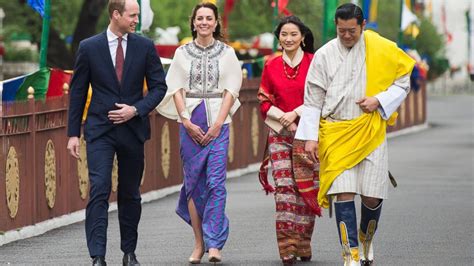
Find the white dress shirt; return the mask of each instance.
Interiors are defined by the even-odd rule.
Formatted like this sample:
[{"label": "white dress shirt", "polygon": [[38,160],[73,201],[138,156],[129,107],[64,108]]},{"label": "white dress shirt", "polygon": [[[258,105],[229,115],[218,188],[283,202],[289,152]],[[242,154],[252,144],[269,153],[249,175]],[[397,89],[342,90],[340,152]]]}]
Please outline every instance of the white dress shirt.
[{"label": "white dress shirt", "polygon": [[[107,28],[107,31],[106,31],[109,49],[111,57],[114,66],[115,68],[116,52],[118,44],[118,36],[113,33],[110,29],[111,28]],[[125,59],[127,47],[127,40],[128,34],[126,34],[122,36],[122,46],[124,55],[124,59]]]}]

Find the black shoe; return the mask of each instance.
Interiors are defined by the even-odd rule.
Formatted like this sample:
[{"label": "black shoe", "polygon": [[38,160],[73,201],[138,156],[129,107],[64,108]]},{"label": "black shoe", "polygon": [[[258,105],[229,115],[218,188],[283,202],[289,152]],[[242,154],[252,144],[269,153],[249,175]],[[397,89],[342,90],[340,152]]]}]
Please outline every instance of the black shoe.
[{"label": "black shoe", "polygon": [[107,265],[104,257],[101,256],[97,256],[93,258],[92,266],[93,265],[94,266],[105,266]]},{"label": "black shoe", "polygon": [[124,254],[123,259],[123,266],[139,266],[140,264],[137,259],[135,253],[132,252]]},{"label": "black shoe", "polygon": [[312,258],[311,254],[310,256],[301,256],[300,259],[302,262],[310,262]]},{"label": "black shoe", "polygon": [[361,266],[369,266],[373,265],[373,260],[361,260],[360,263],[361,261]]}]

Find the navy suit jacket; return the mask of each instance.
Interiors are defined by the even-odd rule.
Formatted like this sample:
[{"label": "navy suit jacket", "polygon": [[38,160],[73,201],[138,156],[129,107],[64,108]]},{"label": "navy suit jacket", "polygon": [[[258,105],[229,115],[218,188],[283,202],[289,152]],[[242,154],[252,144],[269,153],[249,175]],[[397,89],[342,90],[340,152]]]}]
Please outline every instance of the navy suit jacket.
[{"label": "navy suit jacket", "polygon": [[[126,53],[121,83],[118,81],[109,48],[106,32],[104,32],[81,41],[76,57],[73,76],[71,82],[68,124],[68,137],[80,136],[82,116],[86,101],[89,83],[92,87],[92,96],[84,129],[84,136],[87,141],[92,141],[116,126],[108,118],[108,112],[117,109],[114,103],[122,103],[135,106],[139,114],[125,123],[134,131],[137,138],[143,142],[150,138],[150,128],[148,115],[160,102],[166,93],[167,88],[163,68],[152,41],[144,37],[134,34],[128,34]],[[146,78],[148,93],[144,97],[143,90],[143,83]]]}]

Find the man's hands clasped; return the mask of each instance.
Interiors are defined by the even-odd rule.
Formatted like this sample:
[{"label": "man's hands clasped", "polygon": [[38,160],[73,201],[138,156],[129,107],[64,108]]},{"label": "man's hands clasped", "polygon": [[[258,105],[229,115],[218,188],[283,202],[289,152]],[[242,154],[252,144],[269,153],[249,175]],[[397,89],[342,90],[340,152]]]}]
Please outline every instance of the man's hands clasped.
[{"label": "man's hands clasped", "polygon": [[[113,110],[108,112],[108,116],[109,120],[116,124],[121,124],[127,122],[135,116],[137,111],[136,107],[125,104],[116,103],[115,105],[119,109]],[[80,159],[79,154],[79,150],[80,146],[79,141],[79,137],[75,136],[69,138],[67,146],[67,150],[68,150],[70,155],[77,159]]]},{"label": "man's hands clasped", "polygon": [[125,123],[136,115],[136,107],[125,104],[115,103],[117,104],[115,104],[118,109],[114,110],[108,112],[108,116],[109,120],[113,122],[114,124],[118,124]]}]

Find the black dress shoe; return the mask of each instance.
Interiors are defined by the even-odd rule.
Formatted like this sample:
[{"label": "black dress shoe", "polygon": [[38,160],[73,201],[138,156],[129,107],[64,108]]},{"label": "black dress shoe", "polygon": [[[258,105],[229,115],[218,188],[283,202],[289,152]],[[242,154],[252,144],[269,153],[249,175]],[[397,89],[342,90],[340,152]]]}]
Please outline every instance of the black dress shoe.
[{"label": "black dress shoe", "polygon": [[310,262],[312,258],[312,256],[301,256],[300,258],[302,262]]},{"label": "black dress shoe", "polygon": [[373,265],[373,260],[361,260],[360,263],[361,261],[361,266],[369,266]]},{"label": "black dress shoe", "polygon": [[101,256],[97,256],[93,258],[92,266],[93,265],[94,266],[105,266],[107,265],[104,257]]},{"label": "black dress shoe", "polygon": [[123,266],[139,266],[140,264],[137,259],[135,253],[131,252],[132,253],[128,253],[124,254],[123,259]]}]

